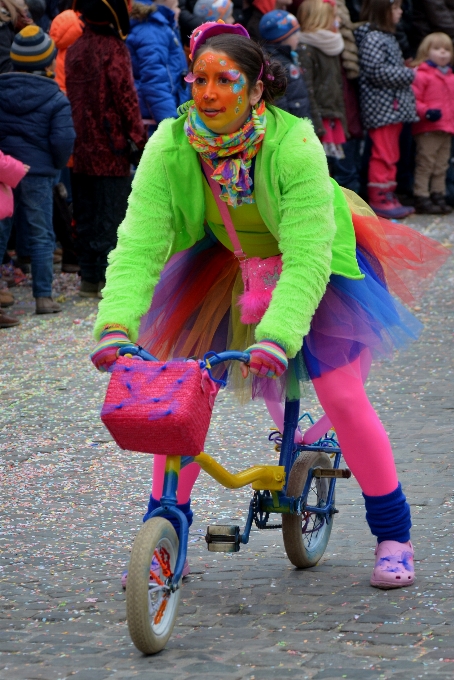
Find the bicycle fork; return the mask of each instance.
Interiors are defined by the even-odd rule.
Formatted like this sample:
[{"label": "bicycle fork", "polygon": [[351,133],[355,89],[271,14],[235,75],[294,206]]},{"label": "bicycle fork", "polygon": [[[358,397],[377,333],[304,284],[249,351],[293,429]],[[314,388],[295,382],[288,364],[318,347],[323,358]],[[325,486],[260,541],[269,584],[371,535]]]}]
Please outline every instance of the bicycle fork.
[{"label": "bicycle fork", "polygon": [[[161,506],[152,511],[147,521],[155,517],[173,517],[178,521],[179,529],[179,541],[178,554],[172,581],[169,585],[171,591],[176,590],[182,575],[184,564],[186,559],[189,533],[189,527],[187,519],[184,513],[176,507],[177,503],[177,493],[179,476],[182,466],[182,458],[179,456],[166,456],[165,470]],[[192,462],[192,458],[187,462]],[[184,460],[183,467],[186,462]]]}]

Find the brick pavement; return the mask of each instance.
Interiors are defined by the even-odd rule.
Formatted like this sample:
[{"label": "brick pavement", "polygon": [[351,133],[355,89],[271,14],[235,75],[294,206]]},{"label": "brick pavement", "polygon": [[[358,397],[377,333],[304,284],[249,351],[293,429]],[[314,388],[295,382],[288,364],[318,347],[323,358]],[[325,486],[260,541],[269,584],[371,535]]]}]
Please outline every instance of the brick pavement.
[{"label": "brick pavement", "polygon": [[[2,456],[2,565],[0,573],[0,680],[117,680],[266,679],[283,678],[313,679],[363,678],[374,679],[454,678],[454,619],[452,510],[454,499],[452,474],[454,267],[449,261],[415,312],[427,325],[423,339],[394,361],[375,367],[368,391],[391,435],[401,479],[412,506],[417,575],[416,586],[399,591],[378,591],[367,585],[373,561],[373,542],[366,527],[360,490],[354,479],[337,484],[338,515],[326,554],[317,567],[306,572],[293,569],[284,555],[280,531],[252,532],[250,544],[233,556],[206,552],[203,536],[207,522],[244,520],[250,491],[225,492],[203,475],[197,484],[194,507],[197,518],[191,529],[189,555],[193,573],[184,585],[179,619],[166,650],[155,657],[142,657],[130,643],[125,622],[125,602],[119,581],[149,493],[150,463],[145,455],[126,455],[117,448],[97,418],[107,378],[94,372],[86,360],[95,303],[68,296],[63,315],[43,320],[31,314],[30,290],[22,287],[17,294],[24,324],[19,328],[1,332],[0,379],[1,383],[0,448]],[[238,408],[228,395],[220,395],[207,449],[233,470],[274,456],[265,438],[270,422],[259,404]],[[413,218],[419,229],[452,244],[453,218]],[[306,401],[317,412],[317,407],[310,392]]]}]

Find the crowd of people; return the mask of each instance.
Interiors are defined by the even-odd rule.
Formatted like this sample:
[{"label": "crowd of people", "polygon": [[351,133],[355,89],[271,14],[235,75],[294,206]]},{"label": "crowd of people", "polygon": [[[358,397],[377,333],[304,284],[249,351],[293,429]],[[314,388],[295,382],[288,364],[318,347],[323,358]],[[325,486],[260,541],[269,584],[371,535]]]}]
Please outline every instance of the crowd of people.
[{"label": "crowd of people", "polygon": [[2,311],[15,302],[7,287],[16,281],[13,266],[31,274],[37,315],[61,312],[61,306],[51,298],[55,261],[60,261],[63,272],[79,272],[81,297],[102,297],[108,254],[116,247],[118,227],[125,216],[132,178],[147,140],[163,119],[179,117],[179,107],[191,99],[191,84],[187,78],[190,55],[189,34],[209,20],[242,25],[285,70],[287,88],[273,103],[297,117],[310,119],[326,153],[330,174],[344,187],[362,195],[378,215],[401,220],[414,212],[439,215],[451,212],[450,187],[451,140],[454,133],[454,77],[453,73],[454,5],[448,0],[281,0],[139,0],[75,0],[73,7],[63,0],[0,0],[0,257],[3,261],[0,294],[0,329],[18,325],[18,319]]}]

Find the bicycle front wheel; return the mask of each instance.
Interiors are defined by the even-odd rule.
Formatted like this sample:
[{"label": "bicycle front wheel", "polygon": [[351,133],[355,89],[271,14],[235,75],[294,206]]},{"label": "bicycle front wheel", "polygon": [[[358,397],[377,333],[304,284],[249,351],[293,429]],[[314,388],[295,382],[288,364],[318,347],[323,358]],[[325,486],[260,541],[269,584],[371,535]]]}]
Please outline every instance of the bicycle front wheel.
[{"label": "bicycle front wheel", "polygon": [[181,589],[171,592],[166,583],[173,575],[178,553],[178,537],[172,524],[164,518],[158,517],[149,520],[143,525],[135,539],[131,555],[128,573],[126,595],[127,622],[131,638],[137,649],[145,654],[153,654],[163,650],[172,632],[174,626],[179,604]]},{"label": "bicycle front wheel", "polygon": [[[329,524],[325,516],[307,512],[300,515],[287,513],[282,515],[282,525],[284,546],[288,557],[292,564],[299,568],[308,568],[316,565],[323,555],[327,547],[333,524],[333,516],[329,517]],[[313,452],[302,452],[295,462],[290,472],[287,490],[287,496],[297,498],[302,495],[310,468],[320,467],[325,468],[332,468],[331,460],[327,454],[321,451]],[[308,506],[323,507],[327,502],[330,480],[326,478],[313,478],[307,500]]]}]

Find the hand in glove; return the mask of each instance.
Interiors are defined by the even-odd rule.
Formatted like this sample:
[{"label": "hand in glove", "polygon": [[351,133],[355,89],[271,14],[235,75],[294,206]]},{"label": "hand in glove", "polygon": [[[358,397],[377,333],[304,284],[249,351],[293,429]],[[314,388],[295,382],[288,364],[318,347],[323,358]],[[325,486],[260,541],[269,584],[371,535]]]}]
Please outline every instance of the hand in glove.
[{"label": "hand in glove", "polygon": [[439,121],[442,117],[442,111],[439,109],[428,109],[426,112],[425,116],[427,120],[431,122],[435,122]]},{"label": "hand in glove", "polygon": [[101,331],[100,339],[94,350],[90,356],[92,362],[98,370],[105,372],[110,371],[118,358],[118,350],[125,346],[136,346],[128,337],[126,328],[117,324],[110,324]]},{"label": "hand in glove", "polygon": [[250,365],[242,364],[241,369],[243,377],[246,378],[249,372],[260,377],[266,377],[275,379],[281,376],[288,367],[288,362],[286,354],[282,347],[270,340],[264,340],[249,347],[245,351],[250,354]]}]

